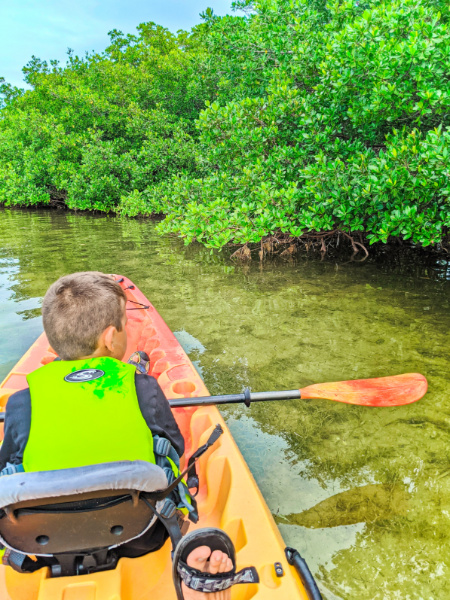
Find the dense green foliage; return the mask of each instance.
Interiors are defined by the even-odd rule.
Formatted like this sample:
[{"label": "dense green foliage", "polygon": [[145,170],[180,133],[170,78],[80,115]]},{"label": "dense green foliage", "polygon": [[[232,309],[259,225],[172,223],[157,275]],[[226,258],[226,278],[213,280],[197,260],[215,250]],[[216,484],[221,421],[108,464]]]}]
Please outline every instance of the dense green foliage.
[{"label": "dense green foliage", "polygon": [[234,4],[247,10],[247,15],[218,18],[208,9],[204,23],[188,34],[172,35],[153,24],[141,25],[137,37],[114,32],[107,52],[82,59],[70,56],[66,69],[33,60],[27,68],[27,78],[34,90],[21,95],[11,89],[0,123],[0,203],[29,204],[63,201],[71,208],[114,210],[130,216],[165,213],[160,230],[175,232],[189,241],[196,239],[211,247],[220,247],[230,242],[243,244],[273,237],[326,241],[344,236],[371,243],[395,237],[426,246],[446,242],[450,221],[450,6],[444,0],[404,0],[324,3],[319,0],[243,0]]},{"label": "dense green foliage", "polygon": [[0,123],[0,201],[6,205],[63,204],[76,209],[115,210],[123,198],[148,188],[176,174],[190,173],[195,165],[194,158],[193,123],[208,96],[203,83],[192,75],[192,55],[199,57],[195,33],[174,36],[162,27],[149,23],[138,26],[138,36],[125,36],[117,31],[110,32],[111,44],[103,55],[94,54],[81,59],[70,54],[67,67],[63,69],[53,62],[50,66],[34,57],[25,69],[26,79],[33,89],[24,93],[3,86],[7,99]]}]

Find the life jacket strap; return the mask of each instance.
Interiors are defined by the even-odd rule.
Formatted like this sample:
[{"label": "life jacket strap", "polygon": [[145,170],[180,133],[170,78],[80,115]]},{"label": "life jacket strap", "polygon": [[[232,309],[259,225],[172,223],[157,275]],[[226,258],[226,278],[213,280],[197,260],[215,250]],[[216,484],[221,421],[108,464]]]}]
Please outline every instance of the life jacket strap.
[{"label": "life jacket strap", "polygon": [[[176,477],[173,466],[175,465],[179,473],[180,460],[179,456],[168,439],[156,435],[153,436],[154,446],[154,452],[156,464],[162,468],[166,475],[169,487],[174,482]],[[177,507],[188,510],[190,520],[197,523],[198,517],[196,509],[196,505],[192,498],[186,485],[183,480],[177,484],[172,493],[177,501]]]},{"label": "life jacket strap", "polygon": [[0,476],[11,475],[17,473],[25,472],[23,465],[24,464],[19,464],[17,465],[7,462],[6,466],[0,471]]},{"label": "life jacket strap", "polygon": [[178,454],[173,447],[171,443],[168,439],[161,437],[157,435],[153,435],[153,449],[154,451],[156,464],[162,468],[165,468],[167,465],[167,458],[169,458],[179,469],[180,465],[180,458]]}]

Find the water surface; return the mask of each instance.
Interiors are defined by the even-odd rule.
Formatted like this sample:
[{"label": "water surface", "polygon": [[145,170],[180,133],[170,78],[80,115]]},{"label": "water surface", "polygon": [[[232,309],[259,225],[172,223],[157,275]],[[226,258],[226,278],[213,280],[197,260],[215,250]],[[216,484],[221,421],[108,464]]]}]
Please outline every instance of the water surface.
[{"label": "water surface", "polygon": [[45,290],[60,275],[75,271],[94,270],[127,274],[149,297],[189,353],[212,393],[233,393],[248,385],[254,390],[292,389],[319,382],[421,371],[429,379],[429,393],[417,404],[391,409],[371,409],[322,401],[295,401],[228,408],[223,412],[288,544],[297,547],[309,563],[327,600],[449,599],[450,454],[448,448],[450,428],[449,382],[450,296],[445,264],[430,269],[401,263],[362,264],[312,260],[305,257],[291,263],[236,265],[225,255],[216,255],[198,246],[186,247],[176,238],[156,236],[152,222],[57,212],[0,210],[0,376],[4,376],[41,331],[40,306]]}]

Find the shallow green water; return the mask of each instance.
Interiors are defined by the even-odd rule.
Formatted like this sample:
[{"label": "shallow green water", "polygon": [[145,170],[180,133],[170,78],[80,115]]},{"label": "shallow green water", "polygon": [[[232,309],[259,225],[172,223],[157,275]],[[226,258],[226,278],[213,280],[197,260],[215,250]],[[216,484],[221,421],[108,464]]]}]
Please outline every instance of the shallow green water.
[{"label": "shallow green water", "polygon": [[450,296],[444,270],[411,267],[329,262],[301,259],[294,263],[237,266],[225,256],[216,256],[199,247],[185,248],[178,240],[155,236],[153,223],[53,212],[0,211],[0,376],[4,376],[41,331],[39,309],[43,293],[58,276],[69,272],[92,269],[127,274],[149,297],[198,365],[211,393],[232,393],[247,385],[254,390],[290,389],[318,382],[420,371],[429,379],[429,394],[417,404],[394,409],[369,409],[322,401],[301,401],[253,405],[249,410],[239,407],[225,410],[225,416],[287,542],[300,550],[316,575],[325,598],[369,600],[447,599],[450,571],[450,454],[449,450],[450,418],[449,388]]}]

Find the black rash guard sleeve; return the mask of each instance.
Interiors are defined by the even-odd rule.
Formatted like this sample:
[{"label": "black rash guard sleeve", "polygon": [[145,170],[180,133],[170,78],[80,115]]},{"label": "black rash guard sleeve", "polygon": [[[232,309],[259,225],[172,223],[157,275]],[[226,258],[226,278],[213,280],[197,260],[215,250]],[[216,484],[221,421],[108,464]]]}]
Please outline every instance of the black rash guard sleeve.
[{"label": "black rash guard sleeve", "polygon": [[154,434],[169,440],[177,453],[181,456],[184,454],[185,446],[184,439],[181,433],[170,408],[170,406],[162,390],[154,377],[143,374],[135,374],[136,391],[141,412],[148,426]]},{"label": "black rash guard sleeve", "polygon": [[29,436],[31,423],[31,400],[29,388],[13,393],[8,400],[6,407],[4,429],[4,439],[0,449],[0,470],[4,469],[7,462],[16,465],[22,464],[24,451]]}]

